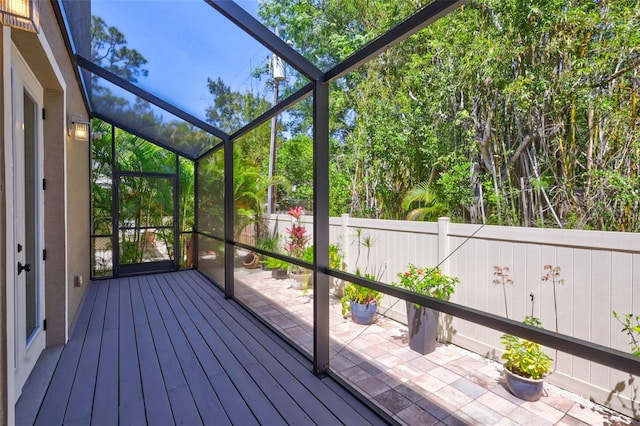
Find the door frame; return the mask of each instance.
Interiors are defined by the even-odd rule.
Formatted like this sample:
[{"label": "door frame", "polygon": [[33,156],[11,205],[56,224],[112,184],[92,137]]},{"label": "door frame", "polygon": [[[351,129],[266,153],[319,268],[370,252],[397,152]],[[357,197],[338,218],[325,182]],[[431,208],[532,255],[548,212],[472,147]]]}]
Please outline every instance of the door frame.
[{"label": "door frame", "polygon": [[[179,187],[178,170],[174,173],[134,172],[130,172],[115,170],[114,176],[113,193],[113,242],[114,254],[113,259],[114,277],[127,276],[172,271],[179,270],[179,265],[180,241],[178,229],[179,215],[178,203],[179,197]],[[172,199],[173,209],[173,223],[171,227],[173,234],[173,260],[168,260],[152,262],[146,262],[123,265],[120,261],[120,196],[119,192],[121,179],[123,177],[135,177],[153,179],[165,179],[171,181],[173,188],[173,195]]]},{"label": "door frame", "polygon": [[[7,213],[7,221],[12,220],[11,238],[7,238],[7,274],[12,280],[14,326],[13,341],[13,368],[8,370],[8,375],[13,377],[13,389],[16,400],[20,396],[22,388],[46,345],[46,332],[44,328],[45,308],[44,274],[45,270],[44,260],[41,254],[44,247],[44,196],[41,184],[44,174],[44,136],[42,115],[37,113],[44,107],[44,88],[16,47],[12,43],[11,58],[11,117],[12,131],[11,142],[12,150],[11,155],[6,157],[12,159],[13,165],[7,185],[7,189],[11,188],[11,199],[14,207],[21,201],[20,191],[25,192],[25,188],[19,186],[24,172],[24,149],[18,159],[17,141],[24,140],[24,97],[27,93],[35,105],[35,133],[36,145],[34,154],[35,160],[35,172],[34,181],[36,212],[35,246],[32,272],[23,272],[25,275],[19,276],[16,269],[18,261],[25,263],[26,247],[21,252],[17,252],[17,244],[21,242],[16,240],[19,231],[15,224],[20,221],[16,214],[20,214],[20,210],[13,210],[11,214]],[[26,289],[24,284],[26,273],[36,274],[36,299],[37,319],[34,332],[30,336],[26,336],[25,310],[23,306],[26,302]],[[11,303],[8,296],[7,302]]]}]

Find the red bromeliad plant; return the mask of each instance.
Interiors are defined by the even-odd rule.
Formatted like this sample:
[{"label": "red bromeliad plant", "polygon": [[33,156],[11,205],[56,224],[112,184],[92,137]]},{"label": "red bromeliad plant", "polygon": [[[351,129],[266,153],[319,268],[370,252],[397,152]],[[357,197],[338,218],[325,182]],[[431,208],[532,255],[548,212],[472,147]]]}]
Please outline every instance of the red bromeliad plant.
[{"label": "red bromeliad plant", "polygon": [[285,230],[288,235],[288,241],[284,248],[284,249],[291,257],[301,258],[311,237],[306,234],[307,230],[305,226],[301,224],[301,217],[304,211],[303,207],[299,206],[289,210],[288,214],[294,218],[295,220],[291,227]]}]

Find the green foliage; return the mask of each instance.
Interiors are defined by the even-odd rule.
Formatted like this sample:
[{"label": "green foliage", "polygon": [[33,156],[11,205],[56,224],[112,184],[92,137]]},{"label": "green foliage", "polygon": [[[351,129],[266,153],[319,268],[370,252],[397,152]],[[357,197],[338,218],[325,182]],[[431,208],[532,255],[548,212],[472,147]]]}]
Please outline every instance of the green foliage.
[{"label": "green foliage", "polygon": [[[92,229],[93,234],[109,236],[113,233],[113,219],[112,215],[114,183],[113,161],[118,171],[130,171],[155,172],[172,174],[176,172],[176,155],[160,147],[119,129],[112,132],[112,126],[94,118],[92,125],[94,134],[91,147],[92,181],[92,210],[93,214]],[[154,178],[127,176],[119,176],[118,200],[120,227],[129,227],[132,231],[118,235],[120,247],[120,263],[136,263],[156,258],[155,241],[161,241],[167,248],[169,259],[175,258],[173,229],[161,229],[173,224],[173,191],[178,190],[165,178]],[[190,232],[194,224],[194,165],[190,160],[179,158],[178,181],[180,188],[178,203],[179,221],[179,232]],[[112,152],[112,133],[115,137],[114,144],[115,151]],[[178,256],[183,265],[185,252]],[[153,232],[145,229],[150,227],[158,228]]]},{"label": "green foliage", "polygon": [[392,284],[413,292],[443,300],[448,300],[455,290],[455,286],[459,283],[459,278],[444,275],[438,267],[432,268],[418,268],[413,264],[410,263],[407,271],[396,274],[400,280],[397,284],[396,281]]},{"label": "green foliage", "polygon": [[[640,128],[637,124],[637,47],[640,40],[640,28],[637,24],[637,3],[629,2],[474,0],[332,83],[330,111],[331,151],[331,214],[349,213],[353,216],[398,219],[407,217],[401,201],[416,185],[427,181],[433,197],[455,220],[523,226],[572,226],[593,229],[635,231],[640,230],[640,208],[637,202],[640,150]],[[313,2],[274,0],[259,5],[259,14],[268,27],[279,27],[283,35],[307,58],[326,70],[414,10],[414,2],[362,2],[357,0]],[[304,101],[291,112],[297,131],[310,131],[311,107]],[[431,207],[427,203],[410,208]]]},{"label": "green foliage", "polygon": [[266,261],[262,261],[261,263],[264,263],[268,269],[280,269],[287,270],[289,266],[289,263],[285,261],[275,258],[271,257],[267,257]]},{"label": "green foliage", "polygon": [[621,317],[616,311],[612,312],[614,318],[623,326],[620,332],[626,333],[630,339],[631,353],[635,356],[640,356],[640,316],[627,313]]},{"label": "green foliage", "polygon": [[446,206],[440,202],[428,182],[421,182],[410,190],[404,197],[402,205],[403,209],[409,210],[413,204],[417,204],[420,206],[411,210],[407,215],[407,220],[421,220],[436,221],[441,216],[445,216],[447,212]]},{"label": "green foliage", "polygon": [[335,244],[329,244],[329,268],[337,270],[345,270],[346,266],[344,262],[344,255],[339,245]]},{"label": "green foliage", "polygon": [[313,139],[307,135],[301,134],[293,137],[282,144],[278,150],[278,158],[276,170],[277,174],[282,176],[288,180],[291,190],[287,192],[286,188],[280,188],[278,200],[281,209],[287,209],[300,204],[306,208],[312,207],[313,197]]},{"label": "green foliage", "polygon": [[[358,304],[375,305],[379,304],[383,294],[370,288],[351,283],[345,283],[343,296],[340,301],[342,306],[342,316],[346,315],[351,309],[351,302],[358,303]],[[364,277],[370,280],[374,280],[376,278],[371,275],[366,275],[365,273]]]},{"label": "green foliage", "polygon": [[92,126],[94,136],[91,147],[91,178],[92,192],[91,196],[92,210],[92,233],[96,235],[111,235],[113,231],[112,202],[112,161],[111,126],[101,120],[93,119]]},{"label": "green foliage", "polygon": [[210,94],[214,97],[213,104],[207,108],[205,113],[209,122],[215,126],[230,133],[241,128],[250,121],[269,109],[271,105],[267,100],[251,93],[243,93],[234,91],[220,78],[213,80],[209,78],[207,81],[207,87]]},{"label": "green foliage", "polygon": [[[513,373],[527,378],[536,379],[541,379],[551,371],[552,360],[542,349],[540,344],[515,336],[509,334],[505,334],[501,337],[501,341],[505,348],[502,357],[506,362],[505,367]],[[523,323],[532,326],[542,328],[541,320],[532,316],[527,316]]]},{"label": "green foliage", "polygon": [[437,180],[437,184],[442,201],[448,211],[450,216],[459,217],[463,216],[461,209],[473,205],[473,194],[472,190],[473,186],[471,180],[473,163],[469,161],[466,161],[458,156],[452,156],[452,158],[447,158],[447,168],[441,172]]},{"label": "green foliage", "polygon": [[269,235],[263,236],[258,239],[256,243],[256,247],[263,250],[273,252],[278,252],[280,247],[280,243],[281,237],[276,233],[273,235]]},{"label": "green foliage", "polygon": [[349,207],[352,196],[350,189],[350,181],[348,175],[340,169],[338,162],[332,160],[329,165],[329,182],[330,186],[329,191],[329,212],[330,216],[338,217],[349,211]]},{"label": "green foliage", "polygon": [[224,237],[224,150],[219,150],[212,153],[205,158],[199,161],[198,174],[198,227],[199,231],[222,237]]},{"label": "green foliage", "polygon": [[[334,244],[329,244],[329,268],[337,270],[344,270],[346,265],[344,263],[344,256],[341,249],[338,245]],[[313,263],[314,259],[314,246],[310,245],[304,250],[302,254],[301,259],[309,263]]]}]

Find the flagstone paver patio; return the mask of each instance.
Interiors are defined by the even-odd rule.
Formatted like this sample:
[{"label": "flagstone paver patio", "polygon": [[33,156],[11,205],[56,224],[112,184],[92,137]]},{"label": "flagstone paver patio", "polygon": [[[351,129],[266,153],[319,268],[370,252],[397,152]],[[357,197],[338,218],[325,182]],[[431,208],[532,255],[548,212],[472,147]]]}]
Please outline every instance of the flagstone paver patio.
[{"label": "flagstone paver patio", "polygon": [[[544,396],[538,402],[525,402],[512,395],[503,385],[501,364],[451,344],[438,346],[435,352],[423,356],[409,349],[406,337],[406,326],[383,316],[372,326],[362,326],[342,317],[340,301],[332,296],[330,327],[331,347],[330,351],[332,372],[363,394],[400,423],[411,425],[447,424],[516,425],[577,425],[640,424],[633,420],[547,383]],[[274,280],[267,270],[236,268],[235,297],[260,315],[270,324],[308,352],[312,352],[313,320],[311,294],[293,289],[288,280]]]}]

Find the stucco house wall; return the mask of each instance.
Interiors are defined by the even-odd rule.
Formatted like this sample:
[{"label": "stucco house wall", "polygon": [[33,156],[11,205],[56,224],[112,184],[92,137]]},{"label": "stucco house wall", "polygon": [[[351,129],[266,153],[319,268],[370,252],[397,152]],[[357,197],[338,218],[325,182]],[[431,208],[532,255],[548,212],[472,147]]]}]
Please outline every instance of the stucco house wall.
[{"label": "stucco house wall", "polygon": [[[68,126],[70,114],[82,114],[85,120],[90,116],[78,80],[76,71],[58,23],[53,2],[40,2],[40,17],[41,29],[39,34],[3,27],[0,33],[0,46],[2,57],[2,69],[0,89],[0,113],[2,117],[3,140],[0,146],[0,167],[4,168],[6,159],[4,149],[6,139],[11,137],[11,120],[10,102],[11,82],[10,43],[14,43],[44,89],[44,176],[46,183],[44,194],[44,246],[46,250],[45,273],[45,317],[47,321],[47,348],[66,343],[71,325],[88,286],[89,276],[89,218],[90,193],[89,178],[89,143],[75,141],[70,137]],[[15,401],[18,396],[11,389],[12,359],[13,335],[8,318],[13,300],[8,300],[7,290],[13,288],[13,265],[7,265],[7,234],[13,230],[7,229],[7,220],[12,214],[12,206],[7,203],[5,174],[3,169],[0,178],[0,272],[3,279],[0,288],[0,322],[1,326],[0,357],[0,423],[12,424]],[[90,17],[89,2],[77,2],[88,5],[83,16]],[[83,285],[79,287],[74,285],[77,281],[76,277],[82,277]]]}]

